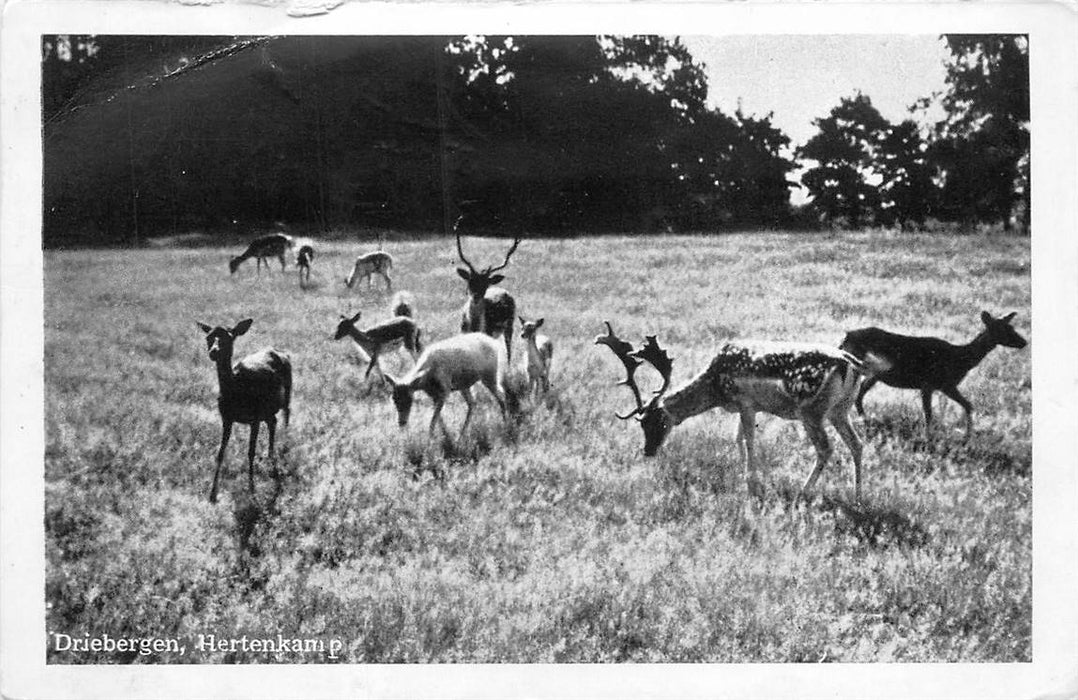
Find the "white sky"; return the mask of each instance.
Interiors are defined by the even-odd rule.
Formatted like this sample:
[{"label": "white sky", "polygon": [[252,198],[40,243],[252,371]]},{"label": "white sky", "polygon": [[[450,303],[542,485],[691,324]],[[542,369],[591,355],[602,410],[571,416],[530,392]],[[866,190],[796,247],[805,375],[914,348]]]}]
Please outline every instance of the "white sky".
[{"label": "white sky", "polygon": [[[794,147],[804,144],[816,131],[811,121],[826,116],[842,97],[850,97],[859,89],[890,122],[897,123],[911,116],[907,108],[918,99],[944,89],[946,49],[938,34],[920,35],[764,35],[742,36],[681,36],[696,61],[705,64],[709,82],[709,105],[732,115],[740,100],[744,114],[759,116],[774,112],[772,123],[790,137]],[[797,204],[804,200],[804,190],[793,189],[792,200]],[[942,112],[929,112],[931,120],[942,118]],[[799,172],[789,177],[799,180]]]}]

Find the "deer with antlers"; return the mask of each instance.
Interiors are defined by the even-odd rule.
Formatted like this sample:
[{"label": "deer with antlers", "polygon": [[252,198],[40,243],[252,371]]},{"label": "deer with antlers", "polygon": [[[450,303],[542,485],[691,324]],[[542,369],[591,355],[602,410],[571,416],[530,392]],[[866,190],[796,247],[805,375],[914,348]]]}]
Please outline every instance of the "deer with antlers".
[{"label": "deer with antlers", "polygon": [[965,410],[966,440],[972,435],[972,405],[958,390],[959,383],[997,346],[1022,349],[1028,342],[1013,329],[1011,322],[1016,314],[1013,312],[1001,318],[996,318],[984,310],[980,318],[985,327],[971,342],[963,345],[955,345],[938,338],[901,335],[873,327],[849,331],[839,347],[865,361],[872,359],[879,370],[870,374],[861,387],[855,402],[859,414],[864,415],[863,397],[878,381],[896,388],[920,390],[925,421],[925,435],[929,436],[932,420],[931,397],[938,390],[959,404]]},{"label": "deer with antlers", "polygon": [[294,242],[291,236],[280,233],[276,233],[260,237],[251,242],[243,253],[230,259],[229,264],[230,274],[234,274],[242,262],[250,258],[256,258],[259,277],[261,268],[264,260],[268,270],[268,258],[278,257],[283,272],[286,268],[285,253],[293,248]]},{"label": "deer with antlers", "polygon": [[[849,411],[860,383],[861,363],[850,354],[826,345],[770,342],[728,342],[722,345],[707,368],[687,383],[667,394],[670,383],[673,361],[653,336],[646,336],[646,343],[638,350],[615,335],[610,323],[606,321],[607,333],[596,337],[595,343],[607,346],[624,365],[627,377],[618,384],[630,387],[637,407],[619,418],[625,420],[636,417],[645,435],[644,455],[654,457],[672,429],[687,419],[717,407],[740,415],[737,441],[745,463],[749,490],[759,488],[755,468],[754,445],[755,417],[758,411],[803,423],[817,456],[815,467],[802,487],[801,494],[811,490],[832,455],[832,448],[824,425],[829,420],[852,453],[855,469],[855,488],[858,499],[861,491],[862,445],[849,420]],[[662,385],[646,404],[635,380],[635,373],[642,361],[650,364],[662,376]]]},{"label": "deer with antlers", "polygon": [[508,251],[502,264],[481,270],[477,270],[464,255],[459,232],[456,236],[457,253],[460,259],[468,268],[458,267],[457,274],[468,283],[469,300],[462,310],[461,333],[476,332],[483,333],[492,337],[503,336],[506,347],[507,359],[511,360],[512,333],[516,307],[515,300],[505,289],[494,286],[504,280],[504,275],[495,274],[507,266],[521,239],[517,237]]},{"label": "deer with antlers", "polygon": [[232,328],[213,327],[201,322],[196,323],[205,335],[210,360],[216,364],[219,387],[218,406],[222,423],[221,443],[216,459],[216,467],[209,499],[211,503],[216,503],[219,478],[233,423],[250,425],[248,456],[249,468],[249,487],[253,496],[255,490],[253,476],[255,456],[260,423],[266,423],[269,440],[268,455],[273,458],[276,427],[277,423],[276,414],[283,410],[285,427],[289,423],[292,386],[292,368],[289,356],[285,353],[269,348],[248,355],[233,366],[232,361],[235,339],[245,334],[253,323],[252,319],[245,319]]}]

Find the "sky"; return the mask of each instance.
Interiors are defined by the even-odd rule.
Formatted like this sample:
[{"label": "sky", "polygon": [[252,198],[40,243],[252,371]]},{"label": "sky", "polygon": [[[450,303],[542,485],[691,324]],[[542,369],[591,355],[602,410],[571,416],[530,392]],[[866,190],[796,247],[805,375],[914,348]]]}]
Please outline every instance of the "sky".
[{"label": "sky", "polygon": [[[912,35],[846,35],[681,36],[682,40],[696,61],[705,65],[709,83],[709,105],[732,115],[740,102],[744,114],[759,116],[774,112],[772,123],[790,137],[794,147],[804,144],[816,131],[811,121],[826,116],[842,97],[850,97],[859,89],[890,122],[897,123],[911,116],[907,108],[920,98],[944,90],[946,49],[938,34]],[[794,203],[802,202],[804,192],[795,189],[792,193]],[[929,112],[933,121],[942,117],[942,112]]]}]

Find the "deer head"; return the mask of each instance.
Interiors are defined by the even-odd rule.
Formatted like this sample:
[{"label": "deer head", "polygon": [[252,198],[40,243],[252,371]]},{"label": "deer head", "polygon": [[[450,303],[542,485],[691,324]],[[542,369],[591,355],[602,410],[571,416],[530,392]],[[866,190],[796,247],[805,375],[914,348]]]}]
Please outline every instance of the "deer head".
[{"label": "deer head", "polygon": [[206,340],[209,358],[214,362],[230,362],[233,352],[234,340],[247,332],[253,323],[253,319],[244,319],[231,329],[227,329],[223,327],[213,327],[201,322],[196,322],[197,326],[206,334]]},{"label": "deer head", "polygon": [[986,311],[982,311],[981,319],[985,326],[988,339],[994,344],[1012,348],[1021,349],[1027,345],[1027,341],[1013,329],[1011,323],[1017,312],[1012,312],[1001,318],[995,318]]},{"label": "deer head", "polygon": [[334,337],[334,340],[340,340],[350,335],[350,331],[361,316],[361,310],[351,318],[341,315]]},{"label": "deer head", "polygon": [[[623,421],[635,416],[640,423],[645,435],[644,455],[651,456],[657,453],[672,427],[669,416],[662,405],[662,399],[669,386],[672,370],[672,359],[658,344],[655,336],[647,336],[644,345],[638,350],[634,350],[632,345],[616,336],[609,321],[605,321],[608,334],[595,337],[595,344],[606,345],[622,363],[626,370],[626,378],[617,384],[628,386],[632,392],[636,403],[636,408],[624,415],[614,414]],[[663,380],[662,385],[654,393],[649,402],[645,404],[635,380],[635,372],[642,362],[646,362],[658,371]]]},{"label": "deer head", "polygon": [[456,243],[459,258],[468,268],[458,267],[457,272],[467,283],[469,292],[474,299],[482,299],[490,287],[504,280],[504,275],[493,274],[507,266],[512,255],[518,246],[521,240],[519,236],[515,238],[501,265],[489,267],[479,271],[464,255],[459,231],[456,235]]}]

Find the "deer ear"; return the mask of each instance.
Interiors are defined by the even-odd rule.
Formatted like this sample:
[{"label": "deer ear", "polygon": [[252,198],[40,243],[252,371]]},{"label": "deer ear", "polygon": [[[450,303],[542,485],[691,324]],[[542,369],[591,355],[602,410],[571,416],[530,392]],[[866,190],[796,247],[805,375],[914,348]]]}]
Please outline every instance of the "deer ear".
[{"label": "deer ear", "polygon": [[982,322],[986,325],[990,324],[993,318],[987,311],[981,311],[981,318]]},{"label": "deer ear", "polygon": [[504,275],[498,274],[494,274],[489,277],[489,281],[492,286],[499,283],[505,279]]},{"label": "deer ear", "polygon": [[518,315],[518,318],[522,326],[526,324],[527,323],[524,317]]},{"label": "deer ear", "polygon": [[471,277],[470,271],[463,268],[458,267],[456,270],[458,275],[466,281],[470,281]]},{"label": "deer ear", "polygon": [[1005,322],[1010,323],[1016,315],[1016,312],[1011,312],[1002,318],[1001,320]]},{"label": "deer ear", "polygon": [[538,328],[542,326],[544,322],[544,318],[539,318],[535,323],[535,327]]},{"label": "deer ear", "polygon": [[240,336],[246,333],[250,328],[253,323],[253,319],[246,319],[241,321],[233,328],[231,332],[234,337]]},{"label": "deer ear", "polygon": [[212,328],[208,325],[202,322],[196,322],[197,326],[205,333],[207,334],[211,332]]},{"label": "deer ear", "polygon": [[350,319],[351,323],[354,323],[358,321],[361,316],[361,311],[356,314]]},{"label": "deer ear", "polygon": [[386,384],[392,389],[396,389],[399,383],[391,376],[385,373],[382,373],[382,377],[385,384]]}]

